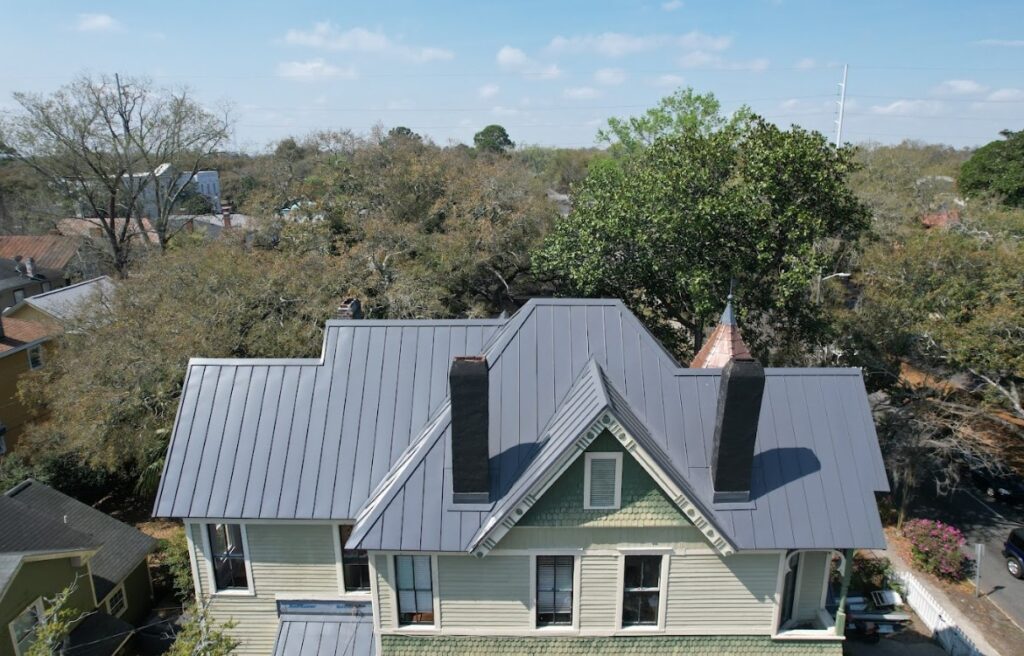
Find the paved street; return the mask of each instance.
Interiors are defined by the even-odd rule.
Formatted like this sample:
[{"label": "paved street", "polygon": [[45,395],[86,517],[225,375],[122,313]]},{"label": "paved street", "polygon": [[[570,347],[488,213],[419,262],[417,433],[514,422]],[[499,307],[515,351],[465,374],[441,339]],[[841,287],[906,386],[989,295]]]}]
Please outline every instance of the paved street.
[{"label": "paved street", "polygon": [[[1014,579],[1006,570],[1001,552],[1003,543],[1009,531],[1013,528],[1024,526],[1024,510],[988,500],[972,488],[966,488],[948,497],[928,501],[927,505],[934,513],[934,517],[955,525],[967,534],[969,551],[973,555],[974,543],[981,542],[985,544],[985,554],[981,566],[982,580],[981,589],[993,602],[1024,629],[1024,580]],[[917,513],[924,517],[928,513]]]}]

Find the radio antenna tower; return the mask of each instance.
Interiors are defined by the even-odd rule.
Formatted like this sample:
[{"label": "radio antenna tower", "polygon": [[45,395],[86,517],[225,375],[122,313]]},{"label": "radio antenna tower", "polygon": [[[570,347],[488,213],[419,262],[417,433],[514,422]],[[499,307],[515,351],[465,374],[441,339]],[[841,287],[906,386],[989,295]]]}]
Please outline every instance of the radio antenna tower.
[{"label": "radio antenna tower", "polygon": [[837,127],[835,145],[838,149],[842,142],[842,136],[844,116],[846,90],[847,86],[847,77],[848,65],[844,64],[843,71],[842,81],[839,85],[840,89],[840,97],[838,101],[838,117],[835,123]]}]

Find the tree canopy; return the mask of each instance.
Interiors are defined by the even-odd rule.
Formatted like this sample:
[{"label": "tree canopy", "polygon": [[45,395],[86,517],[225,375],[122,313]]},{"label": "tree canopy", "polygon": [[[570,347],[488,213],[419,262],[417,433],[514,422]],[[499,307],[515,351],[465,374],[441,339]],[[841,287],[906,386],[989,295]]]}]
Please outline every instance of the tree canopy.
[{"label": "tree canopy", "polygon": [[843,251],[836,245],[855,239],[867,226],[867,212],[848,189],[846,179],[854,167],[850,149],[833,149],[823,135],[794,127],[784,131],[760,118],[750,117],[714,130],[684,130],[663,135],[619,166],[594,166],[575,194],[573,214],[559,222],[536,257],[536,264],[555,279],[563,294],[621,296],[663,334],[673,338],[681,355],[689,355],[700,343],[706,326],[720,313],[731,279],[736,279],[738,302],[746,336],[765,359],[777,361],[791,359],[804,341],[820,338],[820,310],[811,300],[811,286],[822,273],[831,273]]},{"label": "tree canopy", "polygon": [[1024,130],[1017,131],[1005,130],[1001,133],[1004,139],[991,142],[980,148],[963,164],[960,171],[959,184],[962,191],[968,194],[986,193],[995,195],[1012,207],[1024,208]]},{"label": "tree canopy", "polygon": [[510,138],[505,128],[500,125],[493,124],[485,127],[474,135],[474,146],[479,150],[483,152],[498,153],[503,153],[510,149],[514,148],[515,145]]}]

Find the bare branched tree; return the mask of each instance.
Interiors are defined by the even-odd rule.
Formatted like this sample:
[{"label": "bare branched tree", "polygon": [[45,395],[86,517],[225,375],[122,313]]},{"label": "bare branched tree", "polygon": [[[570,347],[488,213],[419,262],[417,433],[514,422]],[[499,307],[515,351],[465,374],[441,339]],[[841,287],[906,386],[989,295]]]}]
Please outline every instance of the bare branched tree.
[{"label": "bare branched tree", "polygon": [[[0,128],[10,154],[30,166],[65,203],[68,208],[100,228],[109,246],[115,269],[123,274],[128,265],[134,240],[156,241],[160,249],[165,248],[173,233],[169,220],[179,199],[205,161],[230,138],[230,121],[226,113],[221,116],[207,110],[187,92],[156,88],[146,79],[126,79],[116,76],[83,76],[49,95],[14,93],[14,98],[21,109]],[[143,197],[154,210],[153,216],[143,217]],[[151,229],[142,219],[149,218]]]}]

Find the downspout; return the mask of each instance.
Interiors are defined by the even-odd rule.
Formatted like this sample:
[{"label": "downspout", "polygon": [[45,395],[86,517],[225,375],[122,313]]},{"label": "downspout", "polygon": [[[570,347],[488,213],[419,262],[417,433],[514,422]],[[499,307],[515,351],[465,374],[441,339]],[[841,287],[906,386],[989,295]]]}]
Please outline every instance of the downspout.
[{"label": "downspout", "polygon": [[843,552],[843,572],[838,609],[836,613],[835,632],[836,636],[844,636],[845,632],[846,618],[846,605],[849,588],[852,576],[853,561],[854,549],[845,549]]}]

